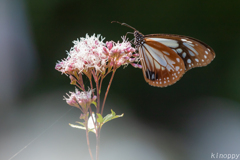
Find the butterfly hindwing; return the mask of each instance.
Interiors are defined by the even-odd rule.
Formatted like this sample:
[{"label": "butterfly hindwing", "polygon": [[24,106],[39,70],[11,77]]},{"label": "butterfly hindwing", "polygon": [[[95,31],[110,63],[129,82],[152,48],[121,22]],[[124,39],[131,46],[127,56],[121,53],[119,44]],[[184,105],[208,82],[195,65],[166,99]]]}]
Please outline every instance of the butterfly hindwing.
[{"label": "butterfly hindwing", "polygon": [[174,83],[180,79],[184,73],[185,72],[185,68],[183,60],[181,59],[179,55],[175,53],[172,49],[156,41],[146,38],[145,39],[145,43],[138,48],[141,60],[141,62],[143,70],[143,74],[146,81],[152,86],[165,87]]}]

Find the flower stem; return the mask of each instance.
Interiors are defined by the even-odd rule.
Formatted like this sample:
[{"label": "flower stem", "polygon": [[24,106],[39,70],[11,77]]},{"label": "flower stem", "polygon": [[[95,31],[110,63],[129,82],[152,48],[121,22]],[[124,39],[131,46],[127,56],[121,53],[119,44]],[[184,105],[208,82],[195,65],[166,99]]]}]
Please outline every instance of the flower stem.
[{"label": "flower stem", "polygon": [[[91,88],[92,91],[93,89],[92,79],[89,79]],[[93,97],[95,95],[93,91]]]},{"label": "flower stem", "polygon": [[97,95],[97,109],[96,113],[99,113],[100,107],[100,96],[99,83],[100,82],[96,81]]},{"label": "flower stem", "polygon": [[114,75],[116,71],[114,68],[112,75],[111,74],[111,79],[110,79],[108,87],[105,94],[104,100],[102,105],[101,114],[102,116],[103,112],[103,111],[106,99],[111,85]]},{"label": "flower stem", "polygon": [[100,132],[100,126],[96,131],[96,160],[98,160],[99,148]]},{"label": "flower stem", "polygon": [[[92,160],[94,160],[93,157],[90,146],[89,138],[88,131],[88,127],[86,125],[86,136],[88,148],[91,159]],[[88,122],[87,123],[88,125]]]}]

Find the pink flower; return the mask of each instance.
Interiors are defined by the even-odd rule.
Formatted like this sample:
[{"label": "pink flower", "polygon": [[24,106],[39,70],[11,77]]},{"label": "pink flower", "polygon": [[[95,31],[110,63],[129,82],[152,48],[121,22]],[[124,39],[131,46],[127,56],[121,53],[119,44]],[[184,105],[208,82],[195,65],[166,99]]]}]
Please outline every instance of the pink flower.
[{"label": "pink flower", "polygon": [[77,73],[81,73],[84,69],[85,71],[89,69],[94,68],[97,70],[95,71],[100,71],[104,70],[104,66],[106,65],[107,56],[103,53],[103,49],[105,45],[102,37],[100,41],[100,35],[95,36],[95,34],[90,37],[89,37],[87,33],[86,38],[82,38],[78,39],[75,41],[73,41],[74,46],[71,48],[69,52],[67,52],[68,56],[66,59],[64,59],[56,64],[55,69],[63,73],[68,74],[72,74],[75,70]]},{"label": "pink flower", "polygon": [[106,46],[103,50],[104,54],[108,56],[108,62],[109,67],[113,67],[118,68],[123,65],[127,65],[130,64],[134,65],[134,62],[139,62],[139,56],[136,56],[136,54],[133,55],[132,53],[135,52],[135,48],[131,47],[131,43],[127,41],[124,37],[122,37],[123,41],[122,43],[118,42],[116,43],[112,41],[108,42],[106,42]]},{"label": "pink flower", "polygon": [[[69,91],[70,95],[67,94],[68,98],[64,97],[64,101],[65,99],[66,101],[69,105],[74,106],[81,109],[83,111],[83,113],[87,112],[88,108],[89,107],[91,103],[95,102],[97,98],[96,96],[93,96],[93,90],[89,89],[88,91],[84,91],[80,92],[76,87],[75,92],[70,92]],[[81,108],[80,107],[81,105]]]}]

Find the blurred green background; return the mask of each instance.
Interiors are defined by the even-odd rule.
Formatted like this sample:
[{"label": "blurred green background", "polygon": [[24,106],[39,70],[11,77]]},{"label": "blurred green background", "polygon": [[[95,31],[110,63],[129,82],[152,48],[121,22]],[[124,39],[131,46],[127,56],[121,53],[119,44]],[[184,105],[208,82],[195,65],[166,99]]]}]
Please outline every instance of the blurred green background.
[{"label": "blurred green background", "polygon": [[[149,86],[145,81],[141,70],[130,66],[118,69],[113,81],[106,104],[105,115],[112,109],[119,113],[125,113],[125,117],[109,124],[110,130],[116,127],[118,123],[122,124],[121,132],[130,132],[124,126],[131,121],[132,116],[140,129],[130,135],[138,137],[138,132],[147,129],[143,126],[147,126],[151,133],[156,134],[153,141],[161,139],[177,139],[166,151],[155,146],[156,152],[163,152],[174,157],[149,157],[149,159],[211,159],[211,153],[234,153],[239,154],[240,140],[240,77],[239,73],[240,65],[240,28],[240,0],[229,1],[221,0],[185,0],[181,1],[175,0],[144,0],[133,1],[125,0],[118,1],[45,0],[40,1],[22,0],[13,1],[1,0],[0,9],[0,22],[1,26],[0,31],[1,62],[0,71],[1,80],[0,87],[1,122],[2,126],[1,135],[8,135],[12,133],[18,133],[20,126],[14,125],[16,121],[23,125],[25,120],[29,122],[38,116],[40,120],[44,119],[43,124],[39,121],[30,130],[36,131],[31,134],[25,134],[24,129],[20,135],[12,135],[17,141],[25,135],[27,139],[18,143],[18,147],[12,148],[13,140],[8,141],[6,137],[1,136],[0,143],[4,149],[7,144],[9,153],[4,155],[5,160],[9,158],[25,145],[39,133],[50,125],[70,108],[62,99],[62,95],[69,91],[73,91],[74,87],[69,85],[69,79],[54,69],[56,61],[66,57],[66,51],[73,46],[72,41],[80,37],[85,37],[86,32],[90,35],[96,33],[106,37],[105,41],[116,40],[121,40],[121,36],[133,30],[118,24],[110,24],[113,20],[127,23],[144,34],[163,33],[186,35],[196,38],[206,43],[214,49],[216,57],[212,63],[206,67],[192,69],[185,74],[180,81],[170,87],[160,88]],[[67,113],[73,119],[68,119],[59,127],[66,126],[66,130],[73,131],[67,124],[78,120],[79,111],[74,109],[75,113]],[[163,138],[159,137],[163,132],[173,136]],[[109,76],[104,82],[103,88],[107,87]],[[23,151],[27,153],[37,151],[35,147],[31,147],[32,151]],[[143,141],[144,137],[148,137],[147,133],[137,141]],[[41,111],[38,105],[45,101]],[[51,117],[51,113],[59,112],[55,117]],[[84,148],[85,141],[83,132],[82,141]],[[14,159],[28,159],[23,156]],[[47,100],[51,95],[55,98]],[[82,131],[74,131],[77,135]],[[51,144],[56,147],[55,140]],[[129,127],[134,130],[135,125]],[[73,139],[80,139],[76,135]],[[67,154],[63,148],[63,155]],[[57,101],[58,106],[52,103]],[[111,135],[112,131],[105,133]],[[17,132],[13,128],[17,126]],[[42,158],[48,160],[47,156]],[[103,138],[105,132],[103,128]],[[90,159],[87,155],[85,159]],[[75,154],[77,159],[79,155]]]}]

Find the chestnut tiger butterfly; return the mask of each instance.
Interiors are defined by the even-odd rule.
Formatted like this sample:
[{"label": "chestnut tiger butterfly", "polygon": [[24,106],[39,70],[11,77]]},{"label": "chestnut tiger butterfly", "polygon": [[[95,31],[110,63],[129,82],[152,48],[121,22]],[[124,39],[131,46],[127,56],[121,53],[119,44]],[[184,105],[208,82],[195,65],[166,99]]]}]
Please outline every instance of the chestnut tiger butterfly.
[{"label": "chestnut tiger butterfly", "polygon": [[186,36],[170,34],[154,34],[144,35],[134,28],[129,25],[125,23],[121,23],[116,21],[112,21],[111,23],[115,22],[128,27],[134,30],[134,44],[139,53],[143,74],[146,82],[153,86],[160,87],[166,87],[175,83],[182,77],[184,73],[192,68],[205,66],[209,64],[215,57],[215,53],[211,47],[197,39]]}]

